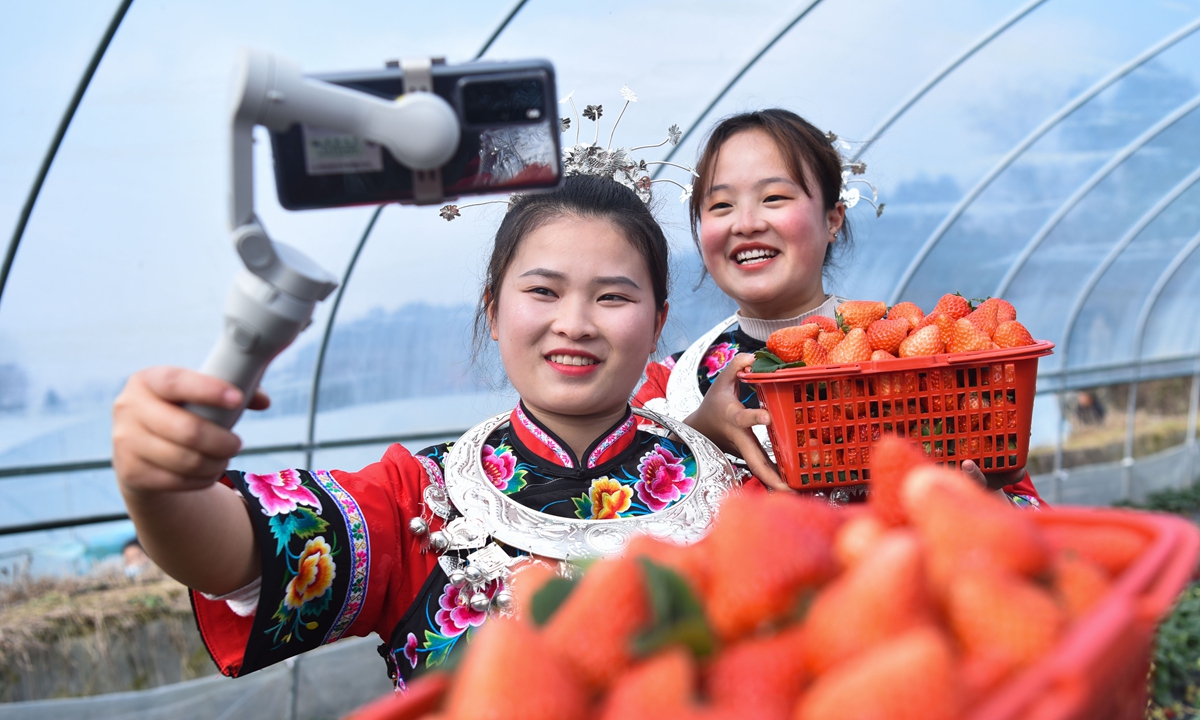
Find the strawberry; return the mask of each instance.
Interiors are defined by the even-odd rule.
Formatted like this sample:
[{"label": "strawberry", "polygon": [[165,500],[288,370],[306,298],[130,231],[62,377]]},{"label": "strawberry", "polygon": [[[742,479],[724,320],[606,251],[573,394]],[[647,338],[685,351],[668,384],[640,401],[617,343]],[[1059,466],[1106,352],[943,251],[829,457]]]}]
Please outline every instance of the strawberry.
[{"label": "strawberry", "polygon": [[686,711],[694,701],[698,674],[692,655],[682,646],[674,645],[639,663],[615,680],[611,689],[603,701],[599,715],[600,720],[660,720],[665,717],[676,717]]},{"label": "strawberry", "polygon": [[805,318],[805,323],[812,323],[818,325],[821,331],[826,332],[831,332],[840,330],[838,323],[834,318],[820,315],[813,315]]},{"label": "strawberry", "polygon": [[1027,329],[1017,321],[1013,320],[1000,323],[993,336],[994,343],[1000,348],[1013,348],[1033,344],[1035,341]]},{"label": "strawberry", "polygon": [[927,594],[920,542],[909,530],[895,530],[885,534],[872,551],[858,564],[823,588],[814,600],[804,620],[807,667],[817,676],[843,662],[852,662],[859,653],[906,631],[933,621],[931,602]]},{"label": "strawberry", "polygon": [[941,339],[941,334],[936,325],[931,325],[914,332],[899,345],[898,354],[899,358],[934,355],[944,352],[944,345]]},{"label": "strawberry", "polygon": [[628,545],[624,554],[631,557],[644,557],[676,572],[687,581],[700,597],[707,592],[710,580],[710,571],[704,540],[689,546],[680,545],[646,535],[638,535]]},{"label": "strawberry", "polygon": [[982,307],[991,305],[996,308],[998,323],[1016,320],[1017,314],[1014,306],[1007,301],[999,298],[988,298],[979,306]]},{"label": "strawberry", "polygon": [[957,320],[965,317],[971,313],[973,309],[969,301],[958,293],[944,295],[938,302],[933,311],[946,313]]},{"label": "strawberry", "polygon": [[817,340],[806,340],[802,349],[802,359],[806,366],[810,367],[829,364],[829,353]]},{"label": "strawberry", "polygon": [[836,364],[870,361],[872,349],[867,339],[865,331],[860,328],[854,328],[849,331],[846,336],[829,354],[829,364]]},{"label": "strawberry", "polygon": [[[641,567],[633,557],[623,556],[603,560],[592,566],[544,627],[544,636],[550,647],[569,663],[588,685],[594,688],[607,686],[629,666],[632,660],[631,639],[650,620],[650,609]],[[599,618],[604,618],[604,633],[594,632]]]},{"label": "strawberry", "polygon": [[999,323],[997,316],[997,305],[984,303],[965,318],[990,338],[994,334]]},{"label": "strawberry", "polygon": [[448,692],[445,708],[445,720],[476,720],[481,718],[525,720],[569,720],[587,718],[587,689],[569,666],[561,662],[547,645],[546,640],[528,624],[508,618],[499,617],[489,620],[473,639]]},{"label": "strawberry", "polygon": [[1027,580],[991,565],[979,564],[963,567],[950,583],[945,606],[949,623],[968,655],[993,660],[1005,670],[1014,670],[1034,662],[1053,647],[1062,629],[1065,616],[1050,594]]},{"label": "strawberry", "polygon": [[1014,511],[1007,502],[990,494],[961,473],[933,466],[917,468],[906,479],[901,490],[901,500],[910,522],[925,544],[928,573],[933,587],[942,593],[962,569],[982,564],[991,564],[1026,577],[1037,576],[1048,568],[1051,558],[1050,549],[1040,527],[1026,514]]},{"label": "strawberry", "polygon": [[[888,530],[888,526],[874,513],[867,512],[854,517],[841,526],[835,539],[835,554],[843,569],[852,568],[873,552],[877,543]],[[875,487],[872,486],[872,495]]]},{"label": "strawberry", "polygon": [[890,309],[887,316],[888,319],[903,319],[908,322],[910,331],[916,329],[925,317],[925,313],[914,303],[906,301],[897,304]]},{"label": "strawberry", "polygon": [[801,359],[801,350],[803,343],[806,339],[815,339],[820,331],[816,325],[810,324],[788,327],[771,333],[767,341],[767,349],[785,362],[795,362]]},{"label": "strawberry", "polygon": [[910,328],[907,320],[902,318],[883,319],[873,322],[867,329],[866,334],[872,350],[882,350],[894,354],[903,340],[907,337]]},{"label": "strawberry", "polygon": [[897,357],[889,352],[882,350],[873,351],[870,359],[876,362],[884,360],[893,360]]},{"label": "strawberry", "polygon": [[1077,554],[1069,551],[1055,555],[1053,570],[1053,592],[1060,605],[1064,610],[1068,619],[1073,621],[1083,616],[1108,590],[1110,582],[1106,571],[1096,564]]},{"label": "strawberry", "polygon": [[1048,542],[1058,552],[1071,551],[1105,569],[1112,577],[1116,577],[1138,557],[1148,544],[1146,537],[1135,530],[1111,525],[1102,526],[1076,524],[1068,526],[1056,525],[1045,526],[1044,532]]},{"label": "strawberry", "polygon": [[[707,599],[706,612],[716,633],[726,641],[739,637],[767,622],[782,618],[794,610],[802,590],[819,584],[832,575],[836,568],[832,553],[832,538],[841,519],[838,512],[825,503],[788,495],[777,494],[749,496],[744,494],[730,497],[721,508],[721,517],[709,537],[709,559],[711,566],[711,584]],[[594,631],[576,637],[592,637]]]},{"label": "strawberry", "polygon": [[905,479],[912,470],[921,467],[929,467],[933,465],[919,447],[910,441],[894,436],[886,435],[871,449],[870,492],[868,499],[869,506],[883,523],[893,526],[907,524],[907,515],[902,502],[902,489]]},{"label": "strawberry", "polygon": [[516,617],[529,621],[532,617],[532,599],[545,583],[556,576],[556,572],[543,562],[534,562],[522,566],[515,571],[509,581],[510,588],[516,600]]},{"label": "strawberry", "polygon": [[827,352],[831,352],[844,339],[845,335],[840,329],[832,331],[822,331],[818,337],[818,342]]},{"label": "strawberry", "polygon": [[865,329],[873,322],[882,318],[888,313],[886,303],[879,301],[860,301],[852,300],[841,303],[837,309],[837,314],[840,321],[839,324],[847,331],[854,328]]},{"label": "strawberry", "polygon": [[950,639],[940,630],[927,625],[865,651],[853,662],[844,664],[816,681],[799,703],[793,716],[794,720],[948,720],[959,717],[963,706],[961,683]]},{"label": "strawberry", "polygon": [[808,679],[804,666],[805,639],[802,627],[792,626],[774,635],[758,636],[742,640],[726,648],[710,664],[705,674],[707,694],[714,705],[731,708],[753,709],[754,717],[766,720],[787,720]]},{"label": "strawberry", "polygon": [[992,342],[989,336],[983,332],[968,319],[961,319],[956,322],[950,338],[946,345],[946,352],[951,353],[961,353],[989,349]]}]

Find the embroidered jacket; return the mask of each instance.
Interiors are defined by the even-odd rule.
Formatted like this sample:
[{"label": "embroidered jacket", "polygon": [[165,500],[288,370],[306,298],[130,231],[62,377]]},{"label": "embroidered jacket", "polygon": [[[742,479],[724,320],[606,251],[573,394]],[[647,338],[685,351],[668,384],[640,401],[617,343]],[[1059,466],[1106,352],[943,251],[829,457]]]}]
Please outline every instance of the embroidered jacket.
[{"label": "embroidered jacket", "polygon": [[[268,475],[228,472],[226,481],[241,492],[248,503],[262,558],[261,592],[254,615],[240,618],[226,603],[192,592],[193,605],[203,640],[223,675],[240,676],[341,638],[376,633],[389,641],[379,648],[399,689],[416,673],[444,663],[450,652],[486,620],[487,612],[472,609],[466,596],[450,584],[436,554],[408,527],[412,518],[423,517],[436,532],[448,519],[433,514],[422,499],[429,485],[444,487],[444,462],[450,443],[411,453],[398,444],[389,448],[382,459],[358,472],[289,470]],[[685,497],[696,484],[696,463],[687,445],[639,429],[632,412],[598,438],[581,457],[518,405],[508,420],[490,435],[482,450],[481,464],[492,483],[516,502],[549,514],[575,518],[603,519],[634,516],[665,509]],[[498,579],[485,589],[489,599],[504,587]]]},{"label": "embroidered jacket", "polygon": [[[703,357],[697,369],[697,381],[701,393],[706,394],[717,377],[738,353],[753,353],[766,347],[766,343],[749,336],[736,324],[733,328],[717,337]],[[669,356],[663,363],[651,362],[645,370],[646,380],[636,393],[632,401],[635,407],[644,407],[646,403],[655,398],[665,398],[668,381],[682,352]],[[1043,503],[1027,472],[1020,482],[1002,488],[1012,503],[1018,507],[1039,509]],[[743,405],[752,408],[761,407],[753,387],[738,380],[738,396]],[[866,493],[861,490],[864,486],[847,487],[852,502],[865,500]]]}]

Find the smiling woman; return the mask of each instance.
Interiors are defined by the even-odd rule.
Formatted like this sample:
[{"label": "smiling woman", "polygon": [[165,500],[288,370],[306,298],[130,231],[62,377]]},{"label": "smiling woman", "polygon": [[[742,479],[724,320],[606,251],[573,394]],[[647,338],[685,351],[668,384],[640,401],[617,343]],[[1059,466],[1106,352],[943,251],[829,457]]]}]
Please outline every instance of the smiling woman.
[{"label": "smiling woman", "polygon": [[[663,419],[668,436],[641,429],[628,401],[667,318],[667,243],[648,209],[632,191],[608,179],[576,175],[555,193],[517,198],[498,231],[477,318],[497,343],[507,375],[522,399],[514,410],[473,427],[457,444],[441,444],[413,454],[396,444],[382,460],[357,472],[288,470],[263,476],[224,470],[241,443],[234,434],[182,410],[177,403],[237,404],[239,391],[212,378],[177,368],[151,368],[133,376],[114,408],[114,468],[146,552],[166,571],[193,588],[198,625],[214,659],[224,674],[242,675],[345,636],[375,633],[390,640],[380,649],[399,688],[416,673],[443,664],[450,652],[491,614],[511,612],[510,566],[532,562],[530,552],[558,559],[618,550],[636,529],[693,540],[712,519],[714,504],[733,483],[732,470],[717,449],[683,424]],[[263,395],[251,407],[266,407]]]}]

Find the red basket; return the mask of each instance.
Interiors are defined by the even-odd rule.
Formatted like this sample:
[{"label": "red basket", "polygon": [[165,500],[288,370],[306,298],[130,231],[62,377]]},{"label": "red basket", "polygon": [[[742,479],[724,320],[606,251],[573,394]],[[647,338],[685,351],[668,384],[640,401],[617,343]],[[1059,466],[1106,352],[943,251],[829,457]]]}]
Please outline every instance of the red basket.
[{"label": "red basket", "polygon": [[938,462],[955,468],[964,459],[974,460],[985,471],[1024,467],[1028,451],[1038,358],[1052,353],[1053,343],[1043,341],[1019,348],[906,358],[883,361],[789,369],[768,373],[740,373],[739,378],[755,387],[760,403],[772,417],[768,429],[778,465],[787,483],[796,490],[862,484],[870,481],[870,446],[885,433],[914,439]]},{"label": "red basket", "polygon": [[1147,681],[1155,630],[1194,574],[1200,543],[1200,533],[1194,525],[1178,517],[1126,511],[1069,508],[1035,514],[1035,521],[1048,526],[1120,526],[1140,532],[1150,540],[1146,548],[1116,581],[1107,596],[1076,623],[1046,657],[1003,685],[970,713],[967,720],[1139,720],[1144,717],[1147,703]]},{"label": "red basket", "polygon": [[[1107,595],[1068,631],[1053,650],[1035,664],[1006,682],[972,708],[966,720],[1139,720],[1144,717],[1151,647],[1156,627],[1193,575],[1200,546],[1200,529],[1178,517],[1127,511],[1068,508],[1031,514],[1035,521],[1046,526],[1117,526],[1131,529],[1147,537],[1147,546],[1113,584]],[[448,686],[448,676],[436,671],[415,681],[406,695],[379,699],[350,715],[351,720],[418,720],[438,711]]]}]

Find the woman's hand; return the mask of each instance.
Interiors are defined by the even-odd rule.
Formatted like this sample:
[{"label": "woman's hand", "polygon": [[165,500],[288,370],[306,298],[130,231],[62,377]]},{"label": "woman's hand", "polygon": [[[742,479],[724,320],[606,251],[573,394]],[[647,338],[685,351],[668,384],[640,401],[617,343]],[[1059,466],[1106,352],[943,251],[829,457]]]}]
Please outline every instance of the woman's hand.
[{"label": "woman's hand", "polygon": [[705,395],[700,407],[685,420],[687,424],[702,433],[724,451],[742,458],[752,474],[771,489],[789,491],[789,487],[779,474],[777,469],[758,442],[751,429],[755,425],[770,425],[770,417],[766,410],[745,408],[738,397],[737,372],[752,365],[754,358],[749,354],[738,354],[720,374]]},{"label": "woman's hand", "polygon": [[[227,408],[237,408],[243,397],[239,389],[221,380],[185,369],[168,367],[153,367],[134,374],[115,401],[113,411],[113,466],[123,493],[189,491],[206,487],[220,478],[229,460],[241,449],[241,441],[234,433],[184,409],[181,404],[190,403]],[[269,399],[260,390],[249,407],[262,410],[269,405]]]},{"label": "woman's hand", "polygon": [[994,472],[984,473],[973,460],[964,460],[961,464],[961,469],[963,473],[986,489],[993,492],[999,492],[1005,487],[1021,481],[1026,473],[1024,467]]},{"label": "woman's hand", "polygon": [[[241,440],[233,433],[180,407],[186,402],[235,409],[243,398],[241,391],[228,383],[184,368],[156,367],[134,373],[113,405],[113,466],[130,515],[145,551],[165,572],[190,587],[215,595],[229,593],[253,581],[261,573],[257,544],[247,508],[238,492],[218,483],[230,459],[241,450]],[[249,406],[254,409],[266,409],[270,400],[260,391]]]}]

